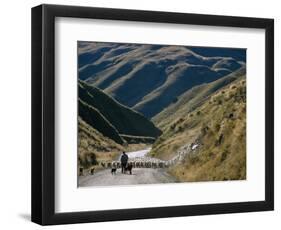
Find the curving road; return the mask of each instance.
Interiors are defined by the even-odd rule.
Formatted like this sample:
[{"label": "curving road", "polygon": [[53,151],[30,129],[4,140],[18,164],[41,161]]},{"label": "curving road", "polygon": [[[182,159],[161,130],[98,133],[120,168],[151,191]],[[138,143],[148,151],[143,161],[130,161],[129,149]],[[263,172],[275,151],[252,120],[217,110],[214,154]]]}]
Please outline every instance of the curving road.
[{"label": "curving road", "polygon": [[[133,168],[132,175],[128,174],[122,174],[120,169],[118,169],[116,175],[111,175],[111,169],[105,169],[97,172],[93,175],[80,176],[78,182],[79,187],[96,186],[126,185],[147,184],[169,183],[178,182],[172,176],[167,173],[165,169],[161,168],[154,169],[150,168]],[[129,158],[137,158],[145,157],[145,155],[151,150],[149,149],[142,150],[128,153]]]}]

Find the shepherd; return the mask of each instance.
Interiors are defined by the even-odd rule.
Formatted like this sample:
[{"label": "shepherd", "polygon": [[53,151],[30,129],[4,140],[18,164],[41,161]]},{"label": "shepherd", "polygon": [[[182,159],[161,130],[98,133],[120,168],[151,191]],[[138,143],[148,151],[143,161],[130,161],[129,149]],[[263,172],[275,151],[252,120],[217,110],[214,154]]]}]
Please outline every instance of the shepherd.
[{"label": "shepherd", "polygon": [[128,161],[128,156],[124,151],[121,157],[121,167],[122,173],[125,173],[125,169],[127,165]]}]

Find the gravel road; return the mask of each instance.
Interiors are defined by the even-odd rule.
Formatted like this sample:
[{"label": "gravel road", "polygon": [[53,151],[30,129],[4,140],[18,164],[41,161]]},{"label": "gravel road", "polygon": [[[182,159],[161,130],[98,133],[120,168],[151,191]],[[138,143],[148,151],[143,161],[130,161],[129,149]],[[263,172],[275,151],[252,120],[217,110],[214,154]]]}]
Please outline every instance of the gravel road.
[{"label": "gravel road", "polygon": [[[122,174],[120,169],[118,169],[116,175],[111,175],[111,169],[105,169],[97,172],[93,175],[80,176],[78,182],[79,187],[96,186],[126,185],[147,184],[172,183],[177,181],[174,178],[166,172],[166,169],[160,168],[152,169],[154,168],[133,168],[132,175],[128,174]],[[130,158],[140,157],[139,158],[145,157],[146,153],[150,151],[150,147],[149,149],[148,149],[127,153]]]},{"label": "gravel road", "polygon": [[128,174],[122,174],[119,168],[115,176],[111,174],[111,169],[106,169],[98,172],[92,175],[83,176],[79,177],[79,187],[93,186],[124,185],[147,184],[169,183],[176,182],[175,179],[166,172],[165,169],[140,168],[133,168],[132,175]]}]

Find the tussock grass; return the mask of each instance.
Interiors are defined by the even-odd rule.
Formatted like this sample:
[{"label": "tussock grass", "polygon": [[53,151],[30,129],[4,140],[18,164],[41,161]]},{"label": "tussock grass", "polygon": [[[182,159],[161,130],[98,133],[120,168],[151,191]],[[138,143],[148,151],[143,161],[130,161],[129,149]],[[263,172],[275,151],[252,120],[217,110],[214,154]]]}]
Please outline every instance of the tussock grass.
[{"label": "tussock grass", "polygon": [[111,139],[106,137],[96,130],[94,129],[79,117],[78,120],[78,167],[89,168],[95,165],[100,161],[104,161],[111,160],[117,156],[120,152],[125,150],[125,147],[115,142]]},{"label": "tussock grass", "polygon": [[[151,145],[145,142],[141,143],[131,144],[124,143],[126,144],[121,145],[117,143],[111,139],[105,136],[98,131],[92,127],[79,117],[78,120],[78,168],[81,167],[85,169],[89,169],[93,167],[98,170],[102,167],[97,163],[104,162],[110,162],[118,157],[121,152],[126,151],[126,152],[131,151],[135,151],[147,148]],[[138,138],[144,139],[148,137],[135,137]]]},{"label": "tussock grass", "polygon": [[[176,120],[180,117],[184,117],[188,113],[191,117],[195,115],[193,112],[198,107],[207,102],[210,104],[217,103],[218,98],[215,100],[210,100],[211,97],[218,92],[221,94],[226,94],[226,90],[231,84],[231,83],[235,82],[240,79],[245,75],[245,67],[243,67],[238,70],[224,77],[212,82],[199,85],[194,87],[178,97],[176,102],[172,104],[165,109],[154,117],[153,116],[152,121],[164,132],[168,126],[169,127],[172,122]],[[221,91],[219,91],[223,88],[223,91]],[[223,103],[220,100],[219,103]]]},{"label": "tussock grass", "polygon": [[192,143],[197,139],[201,143],[200,147],[185,158],[183,163],[179,164],[170,168],[170,173],[177,177],[181,181],[206,181],[229,180],[241,180],[246,179],[246,87],[245,76],[243,78],[233,82],[229,85],[216,92],[204,103],[195,109],[192,113],[188,113],[178,118],[175,122],[171,124],[154,144],[152,150],[152,154],[162,159],[171,159],[179,148],[185,144]]}]

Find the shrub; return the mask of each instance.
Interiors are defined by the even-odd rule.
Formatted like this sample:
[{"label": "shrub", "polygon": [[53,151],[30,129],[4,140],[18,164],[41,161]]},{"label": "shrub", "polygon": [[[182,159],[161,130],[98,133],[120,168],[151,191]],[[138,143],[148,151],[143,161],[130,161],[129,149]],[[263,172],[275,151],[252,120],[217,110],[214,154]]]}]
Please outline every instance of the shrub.
[{"label": "shrub", "polygon": [[176,130],[176,132],[182,132],[183,131],[183,127],[182,126],[178,126]]},{"label": "shrub", "polygon": [[197,154],[195,155],[193,155],[189,157],[189,161],[191,164],[195,164],[195,163],[199,162],[199,158]]},{"label": "shrub", "polygon": [[93,153],[89,152],[85,152],[85,153],[78,156],[78,158],[79,164],[85,168],[87,168],[93,165],[96,165],[98,163],[96,157],[97,156]]},{"label": "shrub", "polygon": [[201,132],[204,136],[206,134],[209,129],[210,128],[206,125],[201,128]]},{"label": "shrub", "polygon": [[175,122],[174,125],[173,123],[170,127],[170,129],[174,130],[176,126]]},{"label": "shrub", "polygon": [[208,155],[208,157],[213,157],[214,155],[214,153],[213,152],[209,152]]},{"label": "shrub", "polygon": [[215,126],[215,130],[218,131],[219,131],[221,127],[220,123],[217,123]]},{"label": "shrub", "polygon": [[220,161],[222,162],[226,160],[228,153],[229,152],[225,151],[221,154],[221,158]]}]

